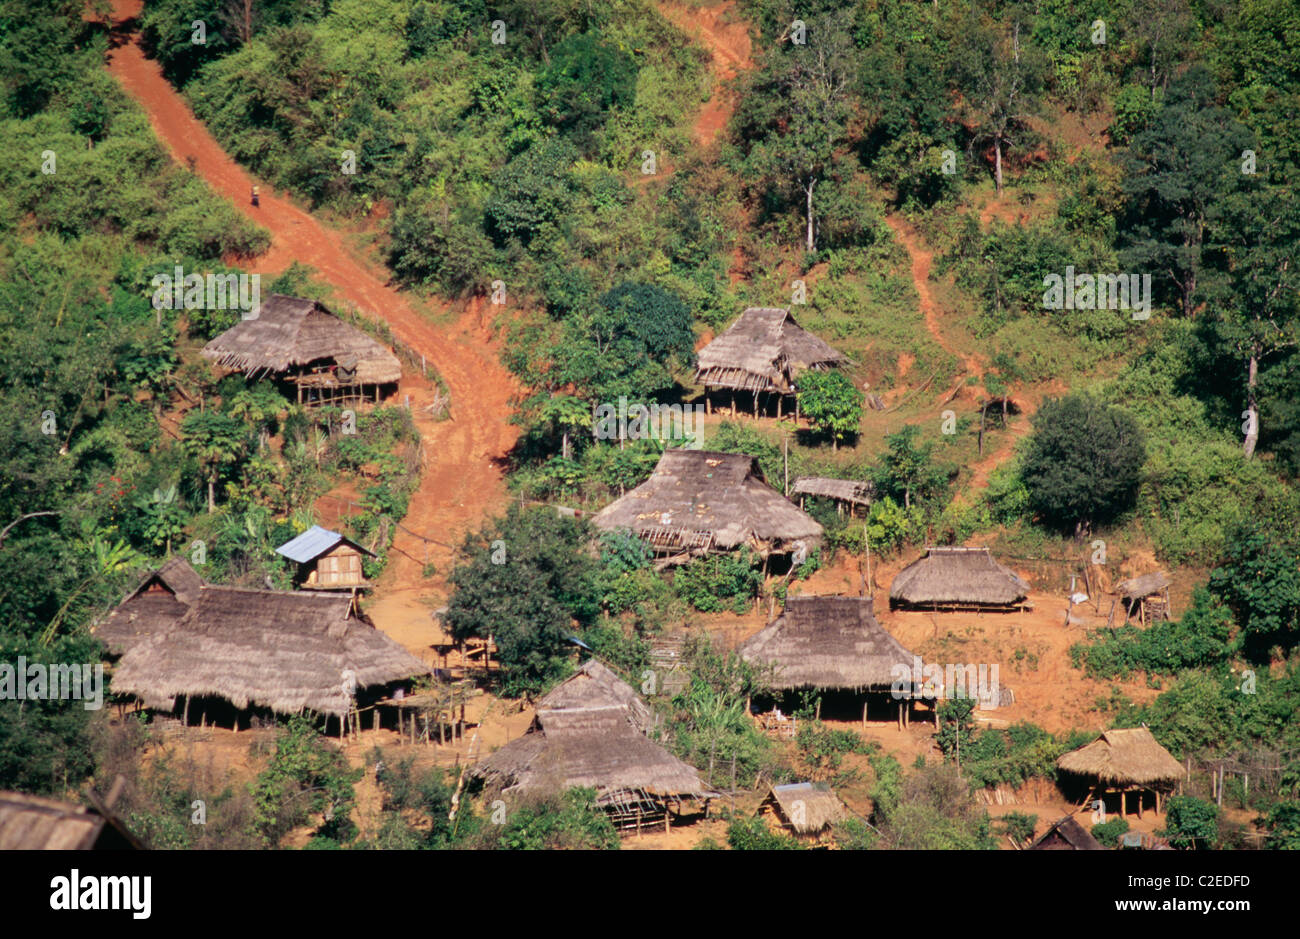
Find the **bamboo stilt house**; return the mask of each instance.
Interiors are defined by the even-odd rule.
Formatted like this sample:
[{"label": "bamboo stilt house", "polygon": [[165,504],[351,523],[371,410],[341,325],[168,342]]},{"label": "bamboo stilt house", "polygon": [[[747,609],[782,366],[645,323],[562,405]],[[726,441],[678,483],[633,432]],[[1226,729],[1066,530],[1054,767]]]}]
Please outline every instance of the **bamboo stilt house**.
[{"label": "bamboo stilt house", "polygon": [[374,553],[342,535],[314,524],[309,529],[277,548],[275,552],[299,564],[295,583],[300,589],[325,590],[364,588],[370,586],[363,573],[363,556],[375,557]]},{"label": "bamboo stilt house", "polygon": [[1031,844],[1027,850],[1106,850],[1072,815],[1066,815],[1049,827],[1046,832]]},{"label": "bamboo stilt house", "polygon": [[385,688],[431,672],[430,668],[379,630],[357,610],[350,595],[257,590],[204,584],[189,611],[173,625],[131,647],[119,662],[110,686],[115,693],[135,695],[149,708],[172,710],[178,697],[193,698],[221,698],[240,710],[255,706],[286,715],[306,710],[341,718],[350,712],[360,691],[377,687]]},{"label": "bamboo stilt house", "polygon": [[317,301],[273,293],[261,306],[255,317],[244,319],[206,344],[201,355],[221,366],[253,377],[272,376],[293,386],[298,404],[322,405],[378,402],[384,389],[390,390],[401,377],[400,363],[392,352],[363,332],[341,320]]},{"label": "bamboo stilt house", "polygon": [[816,521],[767,484],[754,456],[677,449],[665,451],[650,478],[594,516],[593,523],[601,530],[627,529],[648,542],[657,553],[685,558],[735,550],[747,544],[762,557],[810,550],[821,542],[824,530]]},{"label": "bamboo stilt house", "polygon": [[875,489],[871,482],[820,477],[798,477],[791,488],[791,494],[799,497],[799,507],[803,509],[805,497],[809,496],[833,499],[837,505],[837,512],[842,513],[843,507],[847,505],[851,514],[856,507],[870,507]]},{"label": "bamboo stilt house", "polygon": [[816,838],[833,825],[847,820],[849,813],[834,791],[825,783],[803,782],[792,784],[773,786],[757,811],[756,816],[770,818],[780,827],[799,838],[807,839]]},{"label": "bamboo stilt house", "polygon": [[993,559],[987,547],[930,547],[924,556],[906,567],[895,577],[890,590],[890,608],[937,610],[959,609],[1009,611],[1023,608],[1029,592],[1029,584],[1008,568]]},{"label": "bamboo stilt house", "polygon": [[[916,656],[880,626],[874,615],[873,600],[867,597],[821,596],[788,596],[782,614],[740,646],[739,653],[746,662],[773,669],[769,687],[780,692],[808,689],[826,692],[844,691],[863,696],[863,721],[866,716],[866,694],[887,694],[897,702],[900,726],[905,724]],[[906,696],[893,695],[900,682],[905,686]]]},{"label": "bamboo stilt house", "polygon": [[131,850],[138,847],[134,837],[122,827],[118,820],[93,808],[18,792],[0,792],[0,851],[15,850]]},{"label": "bamboo stilt house", "polygon": [[203,583],[199,575],[185,559],[177,556],[146,576],[132,592],[99,623],[92,627],[92,634],[107,646],[110,655],[121,655],[137,642],[152,635],[173,624],[188,612]]},{"label": "bamboo stilt house", "polygon": [[1172,616],[1169,591],[1172,581],[1165,571],[1156,571],[1121,581],[1115,585],[1111,592],[1116,599],[1112,604],[1108,620],[1108,627],[1113,620],[1116,602],[1123,604],[1126,622],[1137,612],[1141,623],[1145,626],[1149,622],[1168,619]]},{"label": "bamboo stilt house", "polygon": [[1136,792],[1138,799],[1138,816],[1142,815],[1144,794],[1150,792],[1154,795],[1155,809],[1159,813],[1162,794],[1170,792],[1184,776],[1184,767],[1158,743],[1147,727],[1106,730],[1097,740],[1058,758],[1058,770],[1086,779],[1091,787],[1086,801],[1112,793],[1120,794],[1120,814],[1127,814],[1130,793]]},{"label": "bamboo stilt house", "polygon": [[849,361],[845,355],[798,325],[787,308],[747,308],[731,326],[698,352],[696,380],[705,386],[707,404],[709,391],[739,391],[753,394],[757,414],[759,393],[777,395],[779,418],[781,398],[795,394],[797,374],[807,370],[823,370],[841,365]]}]

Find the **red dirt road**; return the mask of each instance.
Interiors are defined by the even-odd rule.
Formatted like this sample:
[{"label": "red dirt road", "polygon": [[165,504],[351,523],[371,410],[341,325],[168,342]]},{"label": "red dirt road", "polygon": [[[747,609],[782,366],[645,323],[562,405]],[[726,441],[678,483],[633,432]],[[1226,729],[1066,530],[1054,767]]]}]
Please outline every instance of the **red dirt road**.
[{"label": "red dirt road", "polygon": [[[435,391],[424,379],[402,379],[399,400],[409,393],[424,449],[422,478],[404,525],[445,544],[455,544],[461,535],[507,501],[499,460],[517,439],[517,430],[507,423],[515,382],[500,362],[478,302],[471,303],[451,329],[435,327],[388,283],[388,273],[351,252],[341,235],[260,181],[260,207],[252,208],[249,196],[255,180],[227,155],[162,74],[157,64],[145,57],[132,32],[109,55],[108,70],[145,111],[158,138],[182,166],[188,162],[207,184],[273,235],[270,250],[246,264],[251,273],[278,274],[296,260],[310,266],[344,298],[366,314],[385,321],[397,337],[422,354],[443,377],[451,393],[451,420],[435,422],[422,411]],[[427,558],[437,566],[437,577],[426,581],[420,573],[425,559],[425,542],[398,529],[384,591],[418,589],[436,599],[444,596],[451,551],[430,544]],[[114,0],[113,18],[119,28],[139,14],[142,0]]]},{"label": "red dirt road", "polygon": [[735,105],[735,95],[726,84],[739,73],[751,67],[751,44],[746,23],[738,18],[728,22],[722,22],[733,9],[735,0],[726,0],[714,7],[685,6],[678,3],[664,2],[658,4],[659,12],[679,29],[708,49],[712,57],[711,70],[714,79],[711,97],[701,108],[694,125],[695,141],[706,147],[713,145],[729,121]]}]

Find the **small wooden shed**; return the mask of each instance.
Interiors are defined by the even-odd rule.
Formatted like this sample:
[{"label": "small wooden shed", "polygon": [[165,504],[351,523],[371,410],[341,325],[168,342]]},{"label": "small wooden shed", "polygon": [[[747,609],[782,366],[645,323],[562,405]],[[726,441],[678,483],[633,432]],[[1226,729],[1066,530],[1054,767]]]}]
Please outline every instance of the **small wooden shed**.
[{"label": "small wooden shed", "polygon": [[375,557],[374,553],[337,532],[315,525],[276,549],[277,553],[299,564],[295,582],[300,589],[319,590],[354,590],[370,586],[363,573],[363,556]]},{"label": "small wooden shed", "polygon": [[0,851],[15,850],[135,850],[141,846],[136,839],[106,807],[102,810],[18,792],[0,792]]},{"label": "small wooden shed", "polygon": [[1117,602],[1123,604],[1126,623],[1136,611],[1143,626],[1148,623],[1172,618],[1169,591],[1172,581],[1165,571],[1156,571],[1121,581],[1111,590],[1114,597],[1108,617],[1108,626],[1112,625]]},{"label": "small wooden shed", "polygon": [[1072,815],[1066,815],[1053,824],[1037,839],[1029,846],[1028,850],[1106,850]]}]

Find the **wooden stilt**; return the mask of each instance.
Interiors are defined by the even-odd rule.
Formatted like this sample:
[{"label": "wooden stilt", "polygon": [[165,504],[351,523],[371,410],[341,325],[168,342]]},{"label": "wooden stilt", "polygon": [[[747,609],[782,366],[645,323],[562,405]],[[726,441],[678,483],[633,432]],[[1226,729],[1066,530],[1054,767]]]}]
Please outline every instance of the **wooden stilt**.
[{"label": "wooden stilt", "polygon": [[819,697],[816,702],[815,707],[815,718],[820,721],[820,714],[822,699]]},{"label": "wooden stilt", "polygon": [[182,721],[184,726],[188,726],[188,715],[190,700],[190,696],[186,694]]}]

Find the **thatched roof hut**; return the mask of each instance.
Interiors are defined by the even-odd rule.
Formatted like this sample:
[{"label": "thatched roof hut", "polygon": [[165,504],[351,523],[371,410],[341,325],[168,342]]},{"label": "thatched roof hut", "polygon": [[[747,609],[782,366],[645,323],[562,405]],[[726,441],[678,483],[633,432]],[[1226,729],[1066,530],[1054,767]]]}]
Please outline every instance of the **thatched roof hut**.
[{"label": "thatched roof hut", "polygon": [[201,577],[184,558],[177,556],[146,576],[132,592],[99,623],[92,627],[92,634],[106,645],[111,655],[121,655],[136,643],[177,622],[189,609],[203,584]]},{"label": "thatched roof hut", "polygon": [[305,709],[340,717],[351,709],[354,695],[347,690],[393,683],[430,673],[431,669],[359,615],[349,595],[272,591],[204,585],[188,612],[173,625],[131,647],[122,658],[112,679],[112,691],[136,695],[150,707],[171,709],[178,695],[223,697],[241,710],[255,704],[286,715]]},{"label": "thatched roof hut", "polygon": [[316,301],[273,293],[260,307],[257,317],[244,319],[206,344],[201,355],[221,366],[253,376],[278,375],[298,385],[300,397],[306,388],[318,393],[394,383],[401,379],[401,365],[392,352],[362,331],[346,323]]},{"label": "thatched roof hut", "polygon": [[930,547],[925,555],[899,572],[891,585],[890,600],[892,608],[1002,609],[1008,610],[1020,607],[1028,596],[1029,584],[1012,571],[994,560],[987,547]]},{"label": "thatched roof hut", "polygon": [[0,851],[13,850],[108,850],[131,849],[135,847],[132,837],[123,830],[115,819],[111,820],[93,808],[17,792],[0,792]]},{"label": "thatched roof hut", "polygon": [[846,356],[798,325],[787,308],[749,308],[726,330],[698,352],[696,379],[706,387],[753,392],[775,392],[783,395],[794,393],[796,375],[809,369],[820,370],[840,365],[848,361]]},{"label": "thatched roof hut", "polygon": [[1137,786],[1147,788],[1175,783],[1184,776],[1184,767],[1157,742],[1147,727],[1136,728],[1107,730],[1095,741],[1060,757],[1056,763],[1059,769],[1098,780],[1101,784],[1123,787]]},{"label": "thatched roof hut", "polygon": [[1159,594],[1168,589],[1173,583],[1165,571],[1155,571],[1116,583],[1112,591],[1116,595],[1126,600],[1136,600]]},{"label": "thatched roof hut", "polygon": [[626,707],[631,724],[642,732],[648,731],[654,724],[653,712],[632,687],[601,662],[593,658],[582,665],[577,672],[558,684],[536,702],[537,711],[575,708],[610,707]]},{"label": "thatched roof hut", "polygon": [[792,495],[822,497],[854,505],[867,506],[871,505],[874,488],[872,482],[808,476],[797,478],[791,487]]},{"label": "thatched roof hut", "polygon": [[835,793],[826,783],[803,782],[772,787],[758,810],[759,815],[770,814],[795,835],[803,837],[816,836],[832,825],[846,820],[849,816],[848,811]]},{"label": "thatched roof hut", "polygon": [[1057,821],[1029,846],[1028,850],[1106,850],[1072,815],[1066,815]]},{"label": "thatched roof hut", "polygon": [[771,684],[776,691],[806,688],[855,691],[888,688],[895,682],[896,668],[901,667],[910,675],[914,664],[914,655],[880,626],[875,617],[871,597],[820,596],[790,596],[781,615],[739,647],[741,657],[752,664],[772,666],[775,672]]},{"label": "thatched roof hut", "polygon": [[[1126,622],[1136,610],[1143,625],[1150,621],[1169,619],[1173,615],[1168,591],[1173,582],[1165,571],[1155,571],[1118,582],[1110,591],[1124,607]],[[1108,616],[1108,627],[1113,622],[1116,604],[1113,600]]]},{"label": "thatched roof hut", "polygon": [[599,803],[619,801],[627,791],[662,798],[710,798],[717,797],[701,779],[697,770],[677,758],[637,729],[626,705],[539,709],[533,730],[504,746],[472,767],[471,774],[491,785],[500,785],[505,792],[560,791],[573,787],[595,788]]},{"label": "thatched roof hut", "polygon": [[627,529],[647,541],[657,552],[700,554],[737,549],[747,544],[762,556],[789,553],[817,546],[823,535],[822,526],[767,484],[754,456],[676,449],[665,451],[650,478],[594,516],[594,524],[602,530]]}]

